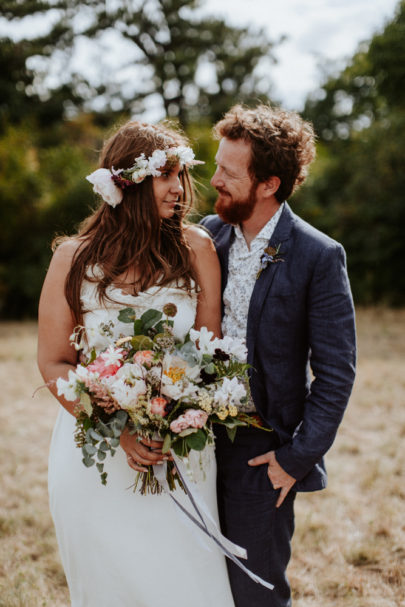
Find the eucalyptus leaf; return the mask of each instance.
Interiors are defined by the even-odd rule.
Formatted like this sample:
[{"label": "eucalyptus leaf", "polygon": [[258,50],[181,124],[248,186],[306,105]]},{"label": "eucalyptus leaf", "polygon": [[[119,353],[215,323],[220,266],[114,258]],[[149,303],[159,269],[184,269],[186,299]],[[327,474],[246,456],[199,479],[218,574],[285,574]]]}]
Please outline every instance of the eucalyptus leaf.
[{"label": "eucalyptus leaf", "polygon": [[90,428],[87,434],[91,439],[98,442],[103,440],[104,437],[93,428]]},{"label": "eucalyptus leaf", "polygon": [[96,466],[99,472],[102,473],[104,469],[104,463],[97,463]]},{"label": "eucalyptus leaf", "polygon": [[98,459],[101,461],[105,460],[106,458],[106,452],[101,450],[98,450],[97,455]]},{"label": "eucalyptus leaf", "polygon": [[128,415],[126,411],[120,410],[115,413],[114,421],[116,422],[118,421],[122,427],[124,427],[128,419]]},{"label": "eucalyptus leaf", "polygon": [[107,442],[108,441],[103,440],[100,444],[99,447],[99,451],[105,451],[105,452],[109,450],[109,446]]},{"label": "eucalyptus leaf", "polygon": [[112,426],[113,438],[110,439],[112,440],[110,441],[119,439],[122,433],[122,429],[120,426],[114,425]]},{"label": "eucalyptus leaf", "polygon": [[109,437],[109,438],[113,436],[113,433],[109,427],[101,421],[98,421],[96,428],[97,428],[104,438],[105,437]]},{"label": "eucalyptus leaf", "polygon": [[85,457],[85,458],[82,459],[83,464],[87,467],[90,467],[94,465],[95,464],[95,460],[94,459]]},{"label": "eucalyptus leaf", "polygon": [[189,341],[181,347],[178,351],[179,353],[189,364],[194,365],[198,363],[199,361],[199,355],[193,342]]},{"label": "eucalyptus leaf", "polygon": [[118,315],[118,320],[124,323],[130,323],[134,322],[136,318],[136,314],[134,309],[133,309],[129,307],[121,310],[120,311]]},{"label": "eucalyptus leaf", "polygon": [[97,448],[93,445],[88,443],[85,443],[82,448],[82,451],[85,458],[88,454],[88,456],[92,456],[97,452]]},{"label": "eucalyptus leaf", "polygon": [[116,448],[119,446],[120,442],[119,438],[112,438],[110,441],[110,443],[111,447]]}]

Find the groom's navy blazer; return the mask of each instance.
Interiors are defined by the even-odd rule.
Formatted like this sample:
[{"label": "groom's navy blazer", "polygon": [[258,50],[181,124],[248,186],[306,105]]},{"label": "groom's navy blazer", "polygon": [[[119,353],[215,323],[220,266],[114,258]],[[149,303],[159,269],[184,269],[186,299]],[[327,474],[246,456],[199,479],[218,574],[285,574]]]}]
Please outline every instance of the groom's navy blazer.
[{"label": "groom's navy blazer", "polygon": [[[276,430],[282,445],[276,451],[277,462],[298,481],[293,487],[298,491],[312,491],[325,487],[327,479],[323,456],[332,445],[350,395],[355,375],[355,336],[354,309],[342,246],[295,215],[286,202],[269,245],[278,248],[283,262],[269,263],[256,281],[250,302],[246,337],[251,376],[250,380],[251,392],[256,408],[268,425]],[[204,218],[201,222],[213,236],[222,269],[222,291],[227,283],[229,249],[234,233],[233,227],[225,223],[215,214]]]}]

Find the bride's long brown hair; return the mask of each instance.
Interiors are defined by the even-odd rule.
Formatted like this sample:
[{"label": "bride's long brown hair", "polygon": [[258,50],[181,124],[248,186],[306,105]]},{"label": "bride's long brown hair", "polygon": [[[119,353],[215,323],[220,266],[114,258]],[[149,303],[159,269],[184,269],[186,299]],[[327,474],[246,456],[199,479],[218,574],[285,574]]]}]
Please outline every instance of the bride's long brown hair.
[{"label": "bride's long brown hair", "polygon": [[[76,321],[82,323],[83,309],[80,297],[82,281],[88,277],[88,269],[96,265],[101,268],[100,277],[95,278],[100,302],[108,299],[106,289],[124,275],[132,276],[134,269],[138,270],[131,284],[124,287],[135,295],[153,285],[163,286],[173,282],[190,293],[193,281],[197,282],[191,261],[190,249],[185,240],[183,221],[193,202],[193,184],[185,166],[180,176],[184,192],[172,218],[166,219],[160,218],[153,191],[151,176],[146,177],[143,182],[124,190],[122,202],[114,208],[104,202],[96,211],[82,222],[77,235],[81,243],[75,253],[65,284],[65,294]],[[134,159],[144,153],[147,158],[157,149],[163,149],[188,144],[187,140],[175,130],[164,125],[148,125],[133,120],[123,126],[105,143],[100,156],[100,168],[130,168],[134,163]],[[57,238],[56,245],[62,240]]]}]

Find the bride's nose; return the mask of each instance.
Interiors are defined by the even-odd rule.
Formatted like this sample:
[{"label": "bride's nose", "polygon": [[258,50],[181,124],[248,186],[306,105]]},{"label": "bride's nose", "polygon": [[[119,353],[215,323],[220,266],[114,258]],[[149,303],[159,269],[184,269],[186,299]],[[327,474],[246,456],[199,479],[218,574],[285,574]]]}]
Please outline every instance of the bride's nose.
[{"label": "bride's nose", "polygon": [[179,177],[175,177],[174,181],[170,188],[172,193],[180,196],[184,191],[184,189],[182,185]]}]

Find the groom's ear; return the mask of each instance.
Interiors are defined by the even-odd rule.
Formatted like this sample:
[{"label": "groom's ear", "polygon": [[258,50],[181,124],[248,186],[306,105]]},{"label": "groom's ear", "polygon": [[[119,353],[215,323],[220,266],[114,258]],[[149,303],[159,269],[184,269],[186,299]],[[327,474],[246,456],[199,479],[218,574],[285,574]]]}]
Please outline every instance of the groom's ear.
[{"label": "groom's ear", "polygon": [[280,186],[281,182],[280,178],[276,176],[271,176],[264,182],[263,183],[263,195],[267,197],[271,197],[272,196],[276,193]]}]

